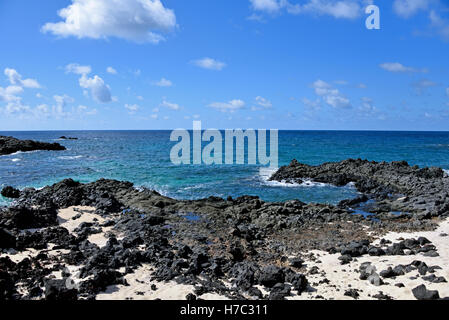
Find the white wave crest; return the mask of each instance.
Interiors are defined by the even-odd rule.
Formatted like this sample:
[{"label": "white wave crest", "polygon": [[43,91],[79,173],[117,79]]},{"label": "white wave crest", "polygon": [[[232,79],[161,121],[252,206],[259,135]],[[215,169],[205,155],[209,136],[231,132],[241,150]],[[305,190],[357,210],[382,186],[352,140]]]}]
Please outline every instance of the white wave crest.
[{"label": "white wave crest", "polygon": [[62,156],[58,157],[58,159],[63,160],[73,160],[78,159],[84,157],[81,155],[77,155],[79,156]]},{"label": "white wave crest", "polygon": [[263,167],[259,169],[259,177],[263,184],[274,187],[323,187],[327,185],[328,184],[312,181],[314,180],[308,179],[304,179],[302,183],[293,183],[285,181],[269,181],[270,177],[278,170],[275,168],[271,168]]}]

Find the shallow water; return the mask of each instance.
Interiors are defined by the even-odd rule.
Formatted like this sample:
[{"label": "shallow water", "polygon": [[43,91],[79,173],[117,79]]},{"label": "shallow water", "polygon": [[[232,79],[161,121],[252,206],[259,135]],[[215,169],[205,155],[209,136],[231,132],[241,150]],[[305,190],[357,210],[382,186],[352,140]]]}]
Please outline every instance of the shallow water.
[{"label": "shallow water", "polygon": [[[341,200],[354,197],[357,191],[350,185],[340,188],[323,184],[307,182],[300,185],[293,185],[267,181],[273,170],[256,165],[223,165],[219,166],[193,165],[174,166],[169,157],[171,147],[176,143],[169,141],[170,131],[62,131],[60,132],[0,132],[0,135],[9,135],[24,139],[31,139],[50,142],[58,142],[67,147],[67,151],[40,151],[0,156],[0,186],[12,185],[19,188],[30,187],[40,187],[57,182],[65,178],[71,178],[83,182],[88,182],[103,178],[107,178],[131,181],[137,186],[143,186],[156,190],[164,195],[180,199],[195,199],[208,197],[212,195],[222,197],[247,195],[256,195],[267,201],[281,201],[296,199],[307,202],[319,202],[336,203]],[[329,161],[339,161],[352,157],[380,161],[405,160],[414,165],[425,166],[438,166],[444,169],[449,169],[449,132],[378,132],[306,131],[279,131],[279,165],[285,165],[295,158],[299,161],[310,164],[318,164]],[[80,138],[78,140],[57,140],[62,135]],[[0,203],[5,205],[6,199],[0,197]]]}]

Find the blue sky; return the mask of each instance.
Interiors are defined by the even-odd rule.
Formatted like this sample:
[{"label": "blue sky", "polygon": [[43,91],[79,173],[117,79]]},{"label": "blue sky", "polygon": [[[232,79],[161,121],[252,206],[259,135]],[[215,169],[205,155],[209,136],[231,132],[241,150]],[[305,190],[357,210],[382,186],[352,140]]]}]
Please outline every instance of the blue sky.
[{"label": "blue sky", "polygon": [[[191,128],[193,120],[202,120],[204,128],[265,128],[307,130],[449,130],[449,3],[445,0],[241,0],[84,0],[62,1],[0,0],[0,130],[133,129],[137,130]],[[381,30],[367,30],[365,8],[371,2],[380,8]]]}]

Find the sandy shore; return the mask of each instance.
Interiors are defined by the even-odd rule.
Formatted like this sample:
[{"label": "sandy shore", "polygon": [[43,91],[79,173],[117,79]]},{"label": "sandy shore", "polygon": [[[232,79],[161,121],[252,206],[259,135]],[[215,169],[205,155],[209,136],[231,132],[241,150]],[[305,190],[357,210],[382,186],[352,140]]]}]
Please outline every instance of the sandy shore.
[{"label": "sandy shore", "polygon": [[[318,274],[307,276],[312,288],[316,287],[316,291],[306,292],[293,299],[314,299],[319,295],[326,299],[350,300],[354,298],[343,295],[347,289],[358,289],[359,299],[374,299],[373,296],[381,292],[395,299],[406,300],[415,300],[412,289],[424,283],[429,290],[438,290],[441,298],[449,297],[449,283],[432,283],[423,279],[416,270],[394,279],[383,279],[386,284],[379,286],[372,285],[368,281],[359,279],[360,273],[356,272],[362,263],[371,262],[376,268],[378,273],[390,267],[394,267],[400,264],[407,265],[416,260],[423,261],[429,266],[440,266],[441,270],[436,270],[435,275],[449,279],[449,236],[441,236],[449,233],[449,220],[444,220],[437,230],[428,232],[404,233],[389,233],[381,238],[395,242],[402,239],[425,237],[435,245],[439,253],[439,257],[425,257],[422,253],[417,255],[393,256],[383,256],[377,257],[368,255],[358,258],[346,265],[341,265],[337,254],[332,255],[322,251],[310,251],[316,256],[317,261],[307,261],[308,270],[315,266],[320,270]],[[397,283],[402,283],[404,287],[396,287]],[[330,281],[324,284],[324,278]],[[379,240],[374,243],[379,244]]]}]

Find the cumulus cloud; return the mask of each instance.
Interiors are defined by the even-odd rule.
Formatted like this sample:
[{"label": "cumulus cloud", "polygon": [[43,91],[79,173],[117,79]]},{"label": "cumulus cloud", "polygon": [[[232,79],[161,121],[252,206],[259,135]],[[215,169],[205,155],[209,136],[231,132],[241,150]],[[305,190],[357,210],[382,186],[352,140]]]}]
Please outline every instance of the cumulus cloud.
[{"label": "cumulus cloud", "polygon": [[350,100],[343,95],[339,90],[334,88],[326,82],[321,80],[318,80],[313,83],[312,87],[314,88],[316,95],[322,98],[325,103],[335,108],[350,108],[351,106]]},{"label": "cumulus cloud", "polygon": [[112,67],[107,67],[106,71],[110,74],[115,74],[113,75],[117,74],[117,71]]},{"label": "cumulus cloud", "polygon": [[22,79],[22,77],[15,69],[7,68],[4,71],[4,73],[7,77],[9,81],[12,85],[15,85],[27,88],[39,88],[41,87],[37,80],[33,79]]},{"label": "cumulus cloud", "polygon": [[418,94],[422,94],[426,89],[438,86],[438,84],[430,80],[426,79],[422,79],[422,80],[412,83],[412,87],[414,87],[417,93]]},{"label": "cumulus cloud", "polygon": [[66,109],[67,105],[74,102],[75,100],[71,97],[65,94],[63,95],[54,95],[55,104],[53,107],[53,113],[56,118],[59,118],[68,116],[68,114],[65,109]]},{"label": "cumulus cloud", "polygon": [[250,0],[252,6],[254,10],[264,11],[271,12],[275,12],[279,10],[280,10],[281,6],[279,2],[276,0]]},{"label": "cumulus cloud", "polygon": [[0,87],[0,101],[7,103],[1,110],[8,115],[26,112],[32,109],[27,105],[23,104],[21,95],[23,94],[25,88],[40,88],[40,84],[34,79],[24,79],[15,69],[7,68],[3,71],[10,85],[6,87]]},{"label": "cumulus cloud", "polygon": [[437,31],[441,37],[445,40],[449,40],[449,20],[444,20],[446,19],[441,18],[441,16],[437,14],[435,10],[432,10],[429,15],[431,22],[432,27],[436,28]]},{"label": "cumulus cloud", "polygon": [[129,111],[130,114],[134,114],[136,112],[140,109],[140,106],[136,104],[131,104],[133,105],[127,104],[125,104],[125,108]]},{"label": "cumulus cloud", "polygon": [[[92,71],[90,66],[85,66],[73,63],[66,66],[65,69],[67,73],[73,73],[81,76],[79,79],[79,84],[81,88],[88,90],[95,101],[99,103],[107,103],[113,101],[113,98],[111,94],[110,87],[106,84],[102,78],[97,75],[90,77],[87,75]],[[84,93],[87,94],[87,92]]]},{"label": "cumulus cloud", "polygon": [[168,108],[169,109],[174,110],[176,111],[181,109],[181,108],[178,104],[169,102],[164,99],[162,103],[159,105],[162,107]]},{"label": "cumulus cloud", "polygon": [[68,64],[65,68],[66,73],[71,73],[80,75],[92,73],[90,72],[92,71],[90,66],[86,66],[80,65],[76,63],[70,63],[72,64]]},{"label": "cumulus cloud", "polygon": [[226,64],[217,60],[211,58],[205,57],[207,58],[204,58],[192,61],[193,64],[201,68],[212,70],[216,70],[219,71],[223,69],[226,65]]},{"label": "cumulus cloud", "polygon": [[239,99],[235,99],[228,102],[215,102],[210,104],[209,107],[219,110],[221,112],[228,112],[233,113],[245,107],[245,102]]},{"label": "cumulus cloud", "polygon": [[72,0],[72,4],[58,11],[58,14],[63,21],[52,23],[46,23],[41,29],[44,34],[48,32],[61,37],[69,37],[101,39],[112,37],[124,39],[140,43],[146,42],[157,43],[165,39],[158,31],[166,32],[172,30],[176,27],[176,17],[174,11],[165,7],[160,0],[86,0]]},{"label": "cumulus cloud", "polygon": [[80,79],[79,78],[79,83],[82,88],[90,90],[91,94],[95,101],[102,103],[107,103],[112,101],[112,98],[110,88],[104,81],[103,79],[96,75],[94,77],[90,78],[84,73]]},{"label": "cumulus cloud", "polygon": [[153,85],[161,87],[170,87],[174,84],[171,81],[164,78],[163,78],[158,81],[154,82]]},{"label": "cumulus cloud", "polygon": [[415,14],[419,11],[427,9],[432,1],[433,0],[395,0],[393,4],[393,8],[395,12],[395,13],[404,18],[408,18]]},{"label": "cumulus cloud", "polygon": [[397,73],[408,73],[419,72],[426,73],[428,69],[419,69],[411,67],[405,66],[403,64],[396,62],[390,62],[386,63],[380,64],[380,67],[385,70],[390,72]]},{"label": "cumulus cloud", "polygon": [[360,16],[365,5],[371,2],[370,1],[364,0],[309,0],[302,4],[297,3],[293,4],[288,0],[250,0],[251,6],[254,10],[273,14],[284,10],[288,13],[293,14],[303,14],[326,15],[340,19],[353,19]]},{"label": "cumulus cloud", "polygon": [[255,99],[255,103],[256,105],[251,107],[252,112],[253,111],[257,111],[261,110],[268,109],[272,108],[272,104],[271,101],[267,100],[267,99],[260,96],[257,96]]}]

